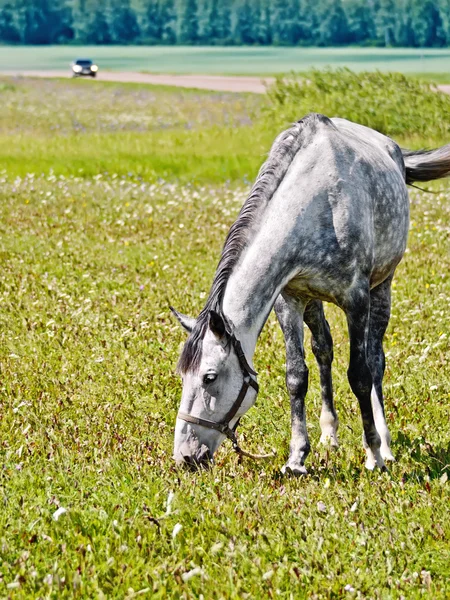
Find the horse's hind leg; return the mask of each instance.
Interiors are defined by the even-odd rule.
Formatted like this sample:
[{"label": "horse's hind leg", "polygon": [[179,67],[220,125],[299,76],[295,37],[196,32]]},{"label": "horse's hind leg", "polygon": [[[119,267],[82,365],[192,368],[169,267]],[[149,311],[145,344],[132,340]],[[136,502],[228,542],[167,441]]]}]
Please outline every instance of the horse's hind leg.
[{"label": "horse's hind leg", "polygon": [[304,315],[304,320],[311,332],[311,346],[319,367],[322,399],[322,406],[320,419],[321,435],[320,443],[329,444],[334,447],[338,446],[337,432],[338,426],[338,418],[334,407],[332,381],[331,367],[333,359],[333,341],[331,335],[329,326],[324,313],[322,301],[314,300],[307,305]]},{"label": "horse's hind leg", "polygon": [[350,341],[350,362],[348,372],[348,379],[353,392],[358,400],[362,418],[364,433],[363,439],[367,457],[366,464],[367,469],[373,469],[377,466],[381,467],[385,466],[380,452],[381,440],[375,425],[371,400],[372,378],[371,371],[367,359],[367,347],[369,323],[370,295],[368,281],[354,288],[350,296],[343,305],[347,318]]},{"label": "horse's hind leg", "polygon": [[304,403],[308,385],[308,370],[304,358],[303,335],[303,322],[304,304],[299,302],[288,296],[284,297],[280,295],[275,304],[275,311],[285,338],[286,356],[286,384],[290,395],[291,411],[291,427],[292,431],[290,447],[290,453],[288,461],[281,471],[295,475],[302,475],[307,473],[304,463],[310,449],[310,445],[307,432],[306,423],[305,407]]},{"label": "horse's hind leg", "polygon": [[392,277],[390,277],[371,291],[370,296],[370,312],[369,333],[367,353],[368,360],[372,375],[373,383],[371,394],[372,406],[376,428],[381,438],[381,454],[384,459],[394,461],[390,448],[391,437],[385,419],[382,385],[385,367],[385,359],[382,342],[390,318],[391,296],[391,287]]}]

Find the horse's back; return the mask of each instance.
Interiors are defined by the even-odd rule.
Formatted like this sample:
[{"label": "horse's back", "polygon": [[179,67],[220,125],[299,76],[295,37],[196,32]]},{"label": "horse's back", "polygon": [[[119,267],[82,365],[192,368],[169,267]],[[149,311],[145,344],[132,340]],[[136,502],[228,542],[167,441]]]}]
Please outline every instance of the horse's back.
[{"label": "horse's back", "polygon": [[409,216],[408,197],[404,174],[404,166],[401,150],[391,139],[370,129],[342,119],[330,119],[318,116],[305,126],[310,130],[304,134],[306,143],[300,148],[268,207],[265,220],[268,237],[285,238],[279,251],[284,254],[283,260],[296,261],[300,270],[295,282],[314,296],[314,289],[327,287],[331,291],[358,276],[369,278],[371,286],[377,285],[393,271],[403,255],[406,244]]},{"label": "horse's back", "polygon": [[366,126],[346,120],[342,118],[331,118],[330,121],[347,140],[354,139],[358,144],[365,143],[369,145],[374,149],[378,149],[383,155],[387,154],[394,162],[400,173],[405,180],[405,168],[404,161],[401,149],[395,141],[383,134]]},{"label": "horse's back", "polygon": [[409,201],[405,178],[405,167],[401,149],[392,139],[367,127],[341,119],[331,119],[341,135],[360,158],[361,168],[350,181],[350,186],[355,188],[356,202],[362,195],[363,189],[372,201],[366,219],[372,217],[373,245],[374,258],[371,276],[372,287],[384,280],[393,270],[403,256],[406,246],[409,224]]}]

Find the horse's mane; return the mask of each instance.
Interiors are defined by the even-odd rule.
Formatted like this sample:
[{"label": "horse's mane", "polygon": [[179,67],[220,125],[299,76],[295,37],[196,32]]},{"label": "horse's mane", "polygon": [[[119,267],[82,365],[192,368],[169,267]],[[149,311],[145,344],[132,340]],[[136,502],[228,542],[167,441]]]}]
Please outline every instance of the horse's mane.
[{"label": "horse's mane", "polygon": [[196,371],[200,364],[202,353],[202,342],[208,326],[209,311],[213,310],[222,317],[226,325],[228,324],[222,309],[222,302],[228,280],[233,270],[249,242],[256,219],[271,199],[287,172],[295,156],[310,136],[304,134],[314,132],[317,121],[325,121],[332,123],[325,117],[313,113],[308,115],[278,136],[273,144],[266,161],[261,168],[249,195],[242,207],[237,219],[231,227],[226,238],[207,301],[196,321],[195,325],[184,346],[178,362],[178,372],[185,373],[189,370]]}]

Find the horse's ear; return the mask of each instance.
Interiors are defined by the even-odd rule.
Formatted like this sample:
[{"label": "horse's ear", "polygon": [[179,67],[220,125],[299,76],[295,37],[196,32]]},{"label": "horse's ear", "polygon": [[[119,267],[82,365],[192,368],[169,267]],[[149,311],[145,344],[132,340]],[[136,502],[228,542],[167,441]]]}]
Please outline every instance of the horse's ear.
[{"label": "horse's ear", "polygon": [[219,339],[223,338],[226,333],[226,329],[224,321],[222,317],[218,313],[213,310],[209,310],[209,327],[213,334]]},{"label": "horse's ear", "polygon": [[185,330],[189,333],[191,333],[191,332],[194,327],[196,322],[196,318],[189,317],[177,311],[171,306],[169,308],[179,322]]}]

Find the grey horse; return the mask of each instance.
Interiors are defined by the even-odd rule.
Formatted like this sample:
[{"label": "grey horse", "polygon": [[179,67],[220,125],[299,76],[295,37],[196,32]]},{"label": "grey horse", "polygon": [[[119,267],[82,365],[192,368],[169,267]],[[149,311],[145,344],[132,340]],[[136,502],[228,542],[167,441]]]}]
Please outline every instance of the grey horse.
[{"label": "grey horse", "polygon": [[183,392],[175,430],[174,457],[177,462],[197,467],[211,463],[215,452],[224,439],[230,438],[238,449],[235,431],[240,418],[255,402],[258,387],[252,361],[256,342],[273,306],[284,334],[286,350],[286,382],[290,397],[292,430],[289,459],[282,471],[295,475],[306,474],[305,460],[310,450],[305,414],[305,397],[308,385],[308,370],[304,359],[303,324],[307,323],[312,335],[312,348],[320,370],[322,405],[320,420],[322,442],[337,446],[338,421],[333,401],[331,366],[333,358],[332,336],[323,311],[323,301],[332,302],[344,311],[347,319],[350,343],[348,380],[360,406],[367,468],[385,468],[385,460],[394,460],[390,447],[391,438],[385,419],[382,386],[385,364],[382,342],[390,318],[391,284],[395,270],[405,251],[409,225],[409,204],[407,184],[441,178],[450,174],[450,145],[431,151],[405,152],[391,139],[369,128],[338,118],[331,119],[319,114],[309,114],[277,137],[252,189],[226,239],[207,302],[196,320],[172,310],[189,334],[179,360],[178,369],[183,379]]}]

